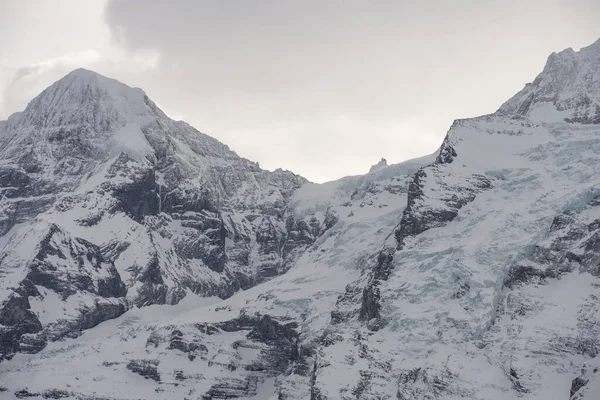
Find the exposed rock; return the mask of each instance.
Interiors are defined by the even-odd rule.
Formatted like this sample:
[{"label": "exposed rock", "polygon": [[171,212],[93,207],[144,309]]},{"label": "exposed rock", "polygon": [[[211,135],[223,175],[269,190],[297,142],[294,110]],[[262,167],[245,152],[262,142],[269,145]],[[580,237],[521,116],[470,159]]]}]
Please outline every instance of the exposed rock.
[{"label": "exposed rock", "polygon": [[[20,342],[23,335],[31,334],[35,334],[41,331],[43,327],[36,315],[30,311],[30,304],[28,298],[29,294],[36,290],[33,286],[28,285],[20,289],[9,297],[8,301],[4,303],[0,311],[0,359],[8,357],[20,350]],[[28,346],[24,349],[28,352],[35,352],[40,350],[39,345],[32,347]],[[44,342],[41,348],[45,346]]]},{"label": "exposed rock", "polygon": [[452,146],[450,137],[447,135],[444,140],[438,155],[435,162],[442,164],[451,164],[454,159],[457,155],[456,151]]},{"label": "exposed rock", "polygon": [[169,344],[169,349],[176,349],[183,352],[188,354],[189,361],[193,361],[196,357],[207,353],[208,351],[207,346],[197,341],[191,340],[186,339],[181,331],[175,330],[171,333],[171,338]]},{"label": "exposed rock", "polygon": [[362,302],[359,315],[359,320],[365,321],[378,320],[380,317],[380,292],[377,280],[368,286],[363,290]]},{"label": "exposed rock", "polygon": [[393,261],[395,250],[394,248],[385,248],[378,253],[376,264],[373,270],[373,279],[378,280],[387,280],[391,273],[394,266]]},{"label": "exposed rock", "polygon": [[155,381],[160,382],[161,378],[157,368],[160,362],[157,360],[130,360],[127,365],[127,369],[142,376],[147,379],[151,379]]},{"label": "exposed rock", "polygon": [[387,321],[385,319],[377,318],[373,318],[368,321],[367,326],[368,329],[375,332],[381,329],[387,325]]},{"label": "exposed rock", "polygon": [[30,391],[26,389],[22,389],[15,392],[14,393],[15,396],[20,399],[34,397],[39,397],[40,395],[40,393],[34,392],[30,392]]},{"label": "exposed rock", "polygon": [[51,390],[46,390],[42,393],[42,397],[45,399],[58,399],[67,398],[71,397],[71,393],[65,390],[55,389],[49,389]]},{"label": "exposed rock", "polygon": [[[478,192],[491,188],[491,181],[482,175],[473,175],[469,177],[462,177],[461,185],[449,185],[444,182],[444,178],[440,174],[441,162],[420,170],[415,174],[413,180],[409,185],[407,206],[404,211],[401,221],[395,232],[395,236],[398,244],[398,249],[402,249],[406,238],[413,237],[430,229],[444,226],[458,216],[458,210],[474,200]],[[437,192],[425,193],[423,189],[427,180],[435,181],[434,185],[442,187]],[[430,207],[427,202],[428,197],[433,195],[443,203],[446,207]]]},{"label": "exposed rock", "polygon": [[[137,222],[141,222],[145,216],[156,215],[159,210],[159,198],[157,192],[157,186],[154,170],[138,171],[139,176],[135,176],[132,183],[120,185],[113,189],[113,195],[119,201],[119,206],[118,210],[124,212]],[[114,169],[124,168],[126,164],[130,161],[126,155],[122,155],[112,167]]]},{"label": "exposed rock", "polygon": [[452,383],[452,377],[449,371],[435,371],[418,367],[408,370],[402,371],[398,379],[398,390],[396,394],[397,398],[401,400],[417,400],[428,396],[434,399],[446,396],[453,396],[457,398],[467,398],[473,395],[471,392],[454,387]]},{"label": "exposed rock", "polygon": [[220,383],[214,384],[202,398],[202,400],[223,399],[229,399],[252,396],[256,395],[258,377],[248,377],[244,379],[229,379]]},{"label": "exposed rock", "polygon": [[546,273],[536,268],[527,266],[517,266],[510,267],[507,276],[504,281],[505,286],[512,289],[514,287],[520,284],[542,283],[546,277]]},{"label": "exposed rock", "polygon": [[519,376],[514,368],[510,368],[510,379],[513,385],[513,389],[517,392],[521,394],[530,392],[529,391],[529,390],[524,387],[519,379]]},{"label": "exposed rock", "polygon": [[570,392],[570,397],[573,397],[579,390],[587,385],[588,381],[587,379],[584,379],[580,377],[576,377],[572,382]]}]

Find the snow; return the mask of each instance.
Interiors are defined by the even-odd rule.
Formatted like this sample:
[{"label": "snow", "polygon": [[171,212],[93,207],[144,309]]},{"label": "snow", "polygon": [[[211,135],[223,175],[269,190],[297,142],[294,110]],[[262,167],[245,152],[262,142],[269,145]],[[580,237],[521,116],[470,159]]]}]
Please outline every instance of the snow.
[{"label": "snow", "polygon": [[[325,398],[473,400],[556,400],[568,398],[573,379],[583,374],[590,383],[580,391],[580,400],[597,399],[600,395],[600,374],[593,372],[600,359],[593,351],[600,336],[599,278],[575,262],[558,275],[512,286],[505,283],[513,266],[525,266],[543,272],[564,261],[538,255],[553,250],[559,234],[549,229],[562,212],[578,221],[559,233],[563,235],[586,227],[566,250],[581,258],[586,243],[594,233],[586,229],[600,218],[600,208],[591,205],[600,195],[600,128],[590,111],[600,103],[600,42],[576,52],[569,50],[550,56],[544,72],[493,114],[454,122],[444,144],[456,152],[451,161],[437,162],[436,154],[390,166],[383,160],[368,173],[322,184],[307,183],[282,171],[266,172],[190,127],[168,120],[139,90],[125,87],[80,69],[33,101],[25,112],[10,119],[1,127],[7,133],[39,108],[75,118],[72,105],[81,103],[83,83],[97,85],[107,121],[115,125],[96,143],[99,153],[51,209],[30,221],[14,226],[0,241],[2,251],[0,304],[23,280],[27,271],[23,266],[51,225],[60,226],[63,243],[79,237],[102,247],[118,242],[129,246],[116,256],[113,264],[128,287],[128,302],[142,289],[134,271],[158,257],[162,277],[171,288],[166,298],[175,300],[174,283],[188,281],[217,286],[224,275],[210,269],[198,258],[182,260],[174,256],[173,247],[190,236],[204,241],[206,234],[186,227],[185,221],[222,220],[227,231],[226,248],[234,250],[239,237],[248,238],[250,265],[235,265],[239,272],[255,277],[263,261],[256,233],[271,228],[284,233],[287,218],[321,225],[334,215],[334,223],[293,255],[282,273],[226,299],[196,296],[190,290],[177,305],[137,307],[78,336],[52,343],[36,355],[19,354],[0,363],[0,379],[10,392],[26,387],[32,391],[67,387],[75,393],[123,398],[124,393],[153,400],[201,396],[217,383],[257,377],[256,399],[275,399],[285,391],[293,399],[309,398],[317,389]],[[220,213],[185,211],[176,217],[164,211],[135,222],[123,212],[110,213],[116,202],[104,188],[128,183],[128,174],[149,170],[164,149],[178,162],[157,172],[160,201],[173,191],[206,188],[219,200]],[[304,356],[311,370],[305,375],[251,369],[270,350],[269,343],[251,340],[244,329],[204,334],[199,327],[257,314],[297,323],[299,345],[311,350]],[[449,209],[449,203],[458,204],[454,219],[434,221],[430,228],[404,238],[401,249],[394,253],[390,278],[377,281],[381,319],[388,324],[372,331],[357,316],[381,248],[395,248],[394,231],[407,212],[420,222],[436,211]],[[97,299],[82,292],[65,298],[39,285],[40,296],[29,298],[31,309],[45,326],[77,317],[79,309],[92,305]],[[191,361],[183,352],[152,344],[152,337],[169,337],[176,328],[186,339],[198,337],[207,353]],[[136,375],[125,367],[130,360],[157,360],[161,383]],[[75,272],[72,257],[49,255],[47,259],[67,272]],[[119,174],[111,174],[123,151],[132,158]],[[409,186],[419,170],[419,187],[413,187],[411,208],[407,209]],[[331,322],[334,310],[348,316],[339,323]],[[78,221],[100,215],[96,225],[87,226]],[[186,374],[190,379],[176,382],[176,370]],[[106,269],[90,272],[91,277],[105,277]],[[85,260],[79,268],[94,270]],[[477,186],[485,177],[490,187]],[[577,124],[565,120],[583,116]],[[45,146],[34,149],[47,155]],[[586,95],[590,104],[579,102]]]},{"label": "snow", "polygon": [[3,284],[0,288],[0,303],[4,302],[13,292],[28,273],[28,269],[24,268],[22,255],[34,255],[37,247],[40,241],[48,232],[49,227],[43,223],[34,223],[27,227],[22,227],[15,229],[15,231],[10,237],[4,247],[2,263],[2,267],[0,270],[0,280]]},{"label": "snow", "polygon": [[[146,339],[144,333],[153,326],[181,312],[213,303],[216,299],[203,299],[189,293],[185,300],[174,306],[153,306],[130,310],[126,315],[102,324],[95,329],[87,331],[79,338],[53,343],[36,356],[18,355],[14,359],[0,364],[0,374],[5,378],[9,378],[5,373],[12,367],[16,368],[17,375],[9,377],[13,383],[34,390],[38,387],[45,388],[50,381],[55,387],[71,385],[85,393],[108,393],[112,396],[120,397],[123,393],[117,384],[124,381],[119,368],[109,368],[101,366],[107,357],[117,356],[118,351],[126,354],[133,350],[136,344],[143,344]],[[138,376],[134,381],[136,396],[155,396],[154,386],[146,383],[143,378]],[[23,367],[35,373],[24,380]],[[107,375],[101,375],[92,371],[100,367]],[[59,362],[52,368],[45,368],[48,362]],[[72,377],[77,377],[77,383],[72,382]],[[130,373],[129,378],[137,376]]]},{"label": "snow", "polygon": [[4,250],[7,244],[10,243],[11,238],[19,232],[19,230],[26,224],[16,224],[2,236],[0,238],[0,251]]},{"label": "snow", "polygon": [[[444,170],[433,171],[432,177],[439,172],[447,184],[453,177],[450,170],[466,175],[492,169],[502,171],[502,179],[492,180],[493,189],[478,194],[475,201],[462,208],[458,217],[443,227],[429,230],[409,241],[409,246],[395,255],[396,268],[389,280],[382,285],[383,317],[390,322],[389,331],[377,346],[382,352],[386,351],[397,368],[407,368],[405,359],[412,359],[415,366],[436,366],[436,352],[449,350],[445,347],[439,348],[440,339],[447,346],[454,346],[486,332],[493,326],[509,325],[509,320],[493,321],[498,317],[494,311],[499,300],[506,295],[501,284],[508,267],[520,262],[527,254],[527,248],[542,239],[558,210],[574,210],[583,208],[596,194],[595,188],[600,183],[594,174],[586,174],[590,179],[573,179],[584,168],[597,168],[598,163],[583,163],[578,159],[593,156],[583,151],[588,146],[590,131],[569,125],[535,126],[531,133],[520,136],[489,135],[484,132],[497,123],[493,119],[465,129],[464,125],[456,126],[448,135],[462,139],[455,140],[458,157]],[[527,325],[519,325],[519,337],[529,337],[527,343],[542,343],[549,337],[568,338],[577,322],[574,317],[599,280],[591,275],[573,273],[544,287],[533,298],[543,299],[544,305],[537,316],[526,321]],[[555,361],[543,370],[538,357],[527,345],[518,359],[520,370],[545,371],[540,377],[529,376],[531,393],[521,396],[528,399],[564,399],[577,368],[572,367],[582,360],[580,356]],[[469,374],[459,370],[451,370],[478,392],[473,398],[485,398],[481,391],[492,393],[486,385],[502,385],[502,382],[471,381]],[[471,289],[462,299],[452,299],[456,281],[468,282]],[[517,339],[498,333],[491,342],[505,341],[513,351]],[[508,355],[494,344],[491,357],[500,359]],[[563,156],[568,153],[572,169],[562,168]],[[496,367],[480,364],[481,371],[489,371]],[[462,360],[462,366],[469,361],[474,354]],[[546,376],[552,376],[553,385],[549,385]],[[526,359],[533,363],[529,368]],[[451,352],[455,358],[460,353]],[[550,363],[547,356],[543,362]]]},{"label": "snow", "polygon": [[[31,380],[16,380],[13,386],[26,385],[30,390],[43,389],[49,381],[59,386],[69,383],[72,388],[87,393],[97,392],[117,397],[125,383],[135,385],[137,395],[169,399],[178,391],[166,390],[163,395],[153,392],[154,386],[134,377],[128,371],[123,378],[123,366],[115,365],[113,373],[101,364],[105,361],[114,362],[120,359],[148,358],[143,351],[145,341],[152,330],[175,325],[188,326],[197,322],[213,323],[237,318],[242,309],[249,313],[268,310],[270,315],[297,318],[301,315],[312,315],[302,324],[305,335],[318,335],[328,324],[330,311],[348,283],[358,278],[371,251],[382,243],[400,218],[406,199],[406,193],[392,193],[381,189],[388,184],[396,183],[404,188],[410,174],[434,159],[429,157],[421,161],[387,167],[403,174],[399,177],[395,172],[381,170],[366,177],[353,177],[321,185],[308,184],[295,194],[290,204],[298,205],[297,216],[311,217],[310,212],[300,204],[308,204],[313,214],[324,213],[329,207],[339,215],[339,222],[314,243],[311,250],[304,253],[286,274],[272,279],[266,283],[239,293],[226,300],[203,300],[189,294],[174,307],[152,306],[128,311],[124,316],[106,322],[77,338],[51,344],[38,355],[26,358],[18,356],[13,361],[0,365],[0,374],[6,377],[23,375],[22,364],[36,377]],[[144,250],[147,236],[144,229],[139,228],[120,213],[104,219],[98,225],[90,228],[65,222],[75,220],[87,210],[78,206],[59,217],[49,213],[43,217],[66,226],[74,235],[99,243],[121,238],[136,244],[122,254],[115,263],[121,276],[128,276],[127,266],[139,259],[147,256]],[[61,307],[62,301],[43,293],[45,297],[34,301],[32,308],[46,323],[62,316],[48,314]],[[259,384],[256,398],[268,398],[274,393],[275,378],[267,378]],[[220,336],[210,347],[224,350],[240,337],[238,332]],[[254,348],[239,346],[236,355],[249,363],[260,354]],[[181,361],[162,355],[160,369],[170,373]],[[197,371],[206,376],[206,391],[219,372],[212,368]],[[228,352],[217,352],[218,357],[211,359],[213,363],[230,363]],[[76,385],[61,376],[67,373],[78,377]],[[86,362],[78,363],[75,369],[70,364],[74,358],[85,358]],[[168,245],[164,240],[154,237],[154,243],[159,246]],[[360,194],[353,200],[349,197],[355,190]],[[103,354],[102,348],[110,348],[109,356]],[[367,191],[375,187],[380,189]]]}]

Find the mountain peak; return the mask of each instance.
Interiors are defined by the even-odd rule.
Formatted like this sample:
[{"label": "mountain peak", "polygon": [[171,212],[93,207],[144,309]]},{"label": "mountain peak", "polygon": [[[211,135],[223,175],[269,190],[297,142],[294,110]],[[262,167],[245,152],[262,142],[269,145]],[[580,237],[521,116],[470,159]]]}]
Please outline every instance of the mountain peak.
[{"label": "mountain peak", "polygon": [[107,77],[97,72],[83,68],[78,68],[73,70],[54,83],[51,87],[58,84],[60,85],[77,83],[75,84],[91,84],[108,87],[113,86],[120,86],[132,89],[131,87],[115,79]]},{"label": "mountain peak", "polygon": [[[94,170],[95,166],[124,154],[131,160],[142,162],[172,162],[174,158],[180,160],[178,175],[188,176],[192,164],[200,170],[213,162],[206,159],[246,164],[247,160],[240,161],[240,157],[219,141],[196,130],[185,122],[172,120],[153,103],[141,89],[130,86],[92,71],[80,68],[69,73],[51,85],[31,101],[23,112],[13,114],[8,120],[0,125],[0,160],[17,165],[27,170],[48,170],[47,179],[54,184],[55,175],[72,175],[64,180],[72,187],[79,182],[79,178]],[[170,158],[165,155],[170,152]]]},{"label": "mountain peak", "polygon": [[91,103],[113,103],[121,108],[134,108],[139,113],[145,102],[145,93],[140,89],[131,87],[114,79],[108,78],[93,71],[80,68],[71,72],[51,85],[29,103],[25,111],[26,112],[36,108],[69,108],[81,106]]},{"label": "mountain peak", "polygon": [[[92,71],[80,68],[71,72],[51,85],[29,102],[25,110],[10,117],[5,125],[3,143],[6,148],[3,154],[13,157],[24,149],[33,146],[29,151],[37,154],[35,159],[52,159],[63,150],[72,147],[72,143],[80,143],[80,155],[92,150],[100,156],[124,152],[137,159],[143,158],[151,152],[151,147],[140,128],[156,120],[167,118],[145,94],[141,89],[131,87],[114,79],[109,78]],[[50,147],[55,149],[48,154],[45,148]]]},{"label": "mountain peak", "polygon": [[550,122],[559,122],[596,123],[600,122],[600,39],[592,44],[577,51],[569,48],[557,53],[552,53],[548,58],[543,71],[537,76],[535,80],[502,105],[498,111],[502,113],[525,115],[535,120]]},{"label": "mountain peak", "polygon": [[98,73],[94,71],[83,68],[77,68],[66,75],[65,77],[72,76],[70,77],[75,77],[75,76],[89,79],[92,78],[101,77],[107,79],[109,79]]},{"label": "mountain peak", "polygon": [[85,87],[89,86],[101,89],[115,96],[145,96],[145,94],[142,89],[130,86],[117,80],[103,75],[97,72],[83,68],[79,68],[70,72],[62,78],[57,81],[46,89],[58,88],[68,86]]},{"label": "mountain peak", "polygon": [[141,89],[131,87],[114,79],[109,78],[90,70],[80,68],[71,72],[52,84],[36,97],[30,101],[23,113],[17,114],[10,123],[36,127],[39,131],[52,131],[67,126],[76,126],[87,127],[98,133],[112,131],[117,128],[140,118],[150,117],[164,114],[152,103]]}]

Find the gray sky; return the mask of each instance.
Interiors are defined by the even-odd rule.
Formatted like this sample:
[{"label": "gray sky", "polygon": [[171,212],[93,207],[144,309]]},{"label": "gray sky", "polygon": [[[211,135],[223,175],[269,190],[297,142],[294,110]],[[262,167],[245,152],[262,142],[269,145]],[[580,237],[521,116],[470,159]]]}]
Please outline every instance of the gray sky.
[{"label": "gray sky", "polygon": [[453,120],[492,112],[541,72],[549,53],[571,47],[576,50],[600,38],[600,3],[596,0],[423,0],[211,0],[0,0],[0,119],[23,109],[29,100],[54,81],[78,66],[88,68],[141,88],[172,118],[182,119],[229,145],[233,150],[269,169],[283,167],[318,182],[365,172],[382,157],[395,162],[435,152]]}]

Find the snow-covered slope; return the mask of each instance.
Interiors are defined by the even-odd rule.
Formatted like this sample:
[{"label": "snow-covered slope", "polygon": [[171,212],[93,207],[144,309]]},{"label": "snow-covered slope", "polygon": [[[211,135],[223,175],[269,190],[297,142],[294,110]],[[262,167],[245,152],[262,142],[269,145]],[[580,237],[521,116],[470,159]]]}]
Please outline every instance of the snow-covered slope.
[{"label": "snow-covered slope", "polygon": [[[46,140],[49,133],[32,142],[32,152],[54,167],[53,172],[29,170],[14,151],[7,155],[7,187],[31,191],[5,197],[2,205],[30,201],[29,211],[8,221],[0,265],[3,305],[0,317],[6,359],[0,363],[0,389],[7,398],[148,399],[216,399],[233,398],[330,400],[334,399],[471,400],[525,399],[530,400],[593,400],[600,398],[600,123],[597,119],[600,93],[600,41],[578,52],[568,50],[550,56],[545,71],[493,114],[454,122],[437,154],[389,167],[382,159],[368,174],[316,185],[284,171],[266,172],[182,123],[169,120],[146,97],[140,120],[128,111],[119,126],[140,130],[149,147],[122,145],[120,128],[100,129],[87,118],[76,123],[98,132],[89,135],[92,151],[81,165],[85,172],[68,174],[53,155],[66,143]],[[40,135],[37,129],[25,130],[27,110],[1,125],[3,140],[22,149],[21,135]],[[62,182],[55,191],[23,189],[53,181]],[[118,111],[136,109],[115,102]],[[69,134],[70,141],[86,135]]]}]

